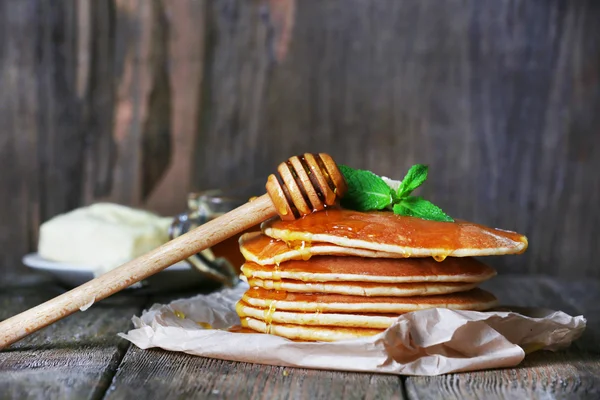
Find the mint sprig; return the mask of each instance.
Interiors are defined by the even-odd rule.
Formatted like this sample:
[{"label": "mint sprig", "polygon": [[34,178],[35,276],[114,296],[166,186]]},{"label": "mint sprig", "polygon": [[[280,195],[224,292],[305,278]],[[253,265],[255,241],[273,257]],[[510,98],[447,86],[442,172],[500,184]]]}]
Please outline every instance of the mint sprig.
[{"label": "mint sprig", "polygon": [[392,195],[389,187],[380,177],[369,171],[363,170],[356,170],[343,165],[338,166],[344,177],[348,185],[348,190],[341,203],[344,207],[356,210],[380,210],[386,207],[392,203]]},{"label": "mint sprig", "polygon": [[359,211],[365,211],[391,209],[395,214],[416,217],[423,219],[436,221],[453,222],[454,220],[435,205],[421,197],[411,196],[412,192],[426,181],[428,174],[428,166],[420,164],[411,167],[396,191],[391,189],[382,178],[370,171],[354,169],[344,165],[338,165],[348,185],[348,190],[340,203],[344,207]]},{"label": "mint sprig", "polygon": [[397,193],[397,198],[404,198],[410,195],[414,190],[425,182],[427,178],[428,174],[428,166],[421,164],[416,164],[410,168],[408,172],[402,181]]},{"label": "mint sprig", "polygon": [[421,197],[409,196],[397,203],[393,205],[393,212],[398,215],[411,216],[429,220],[449,222],[453,222],[454,220],[446,214],[437,206]]}]

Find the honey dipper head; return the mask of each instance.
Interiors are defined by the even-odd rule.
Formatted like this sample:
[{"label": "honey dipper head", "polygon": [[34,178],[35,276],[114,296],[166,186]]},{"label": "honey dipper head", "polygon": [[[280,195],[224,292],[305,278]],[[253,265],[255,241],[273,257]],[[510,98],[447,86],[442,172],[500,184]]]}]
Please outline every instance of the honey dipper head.
[{"label": "honey dipper head", "polygon": [[267,191],[280,217],[285,220],[293,220],[332,205],[346,193],[347,186],[343,176],[332,158],[327,154],[322,153],[316,154],[307,153],[300,156],[294,156],[279,165],[276,173],[269,176],[266,186]]}]

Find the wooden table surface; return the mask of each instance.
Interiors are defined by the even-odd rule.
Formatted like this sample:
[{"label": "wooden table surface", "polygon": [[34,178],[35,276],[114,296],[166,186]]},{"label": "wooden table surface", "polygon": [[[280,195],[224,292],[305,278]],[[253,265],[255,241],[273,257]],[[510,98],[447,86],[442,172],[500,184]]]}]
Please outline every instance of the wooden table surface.
[{"label": "wooden table surface", "polygon": [[[588,327],[584,335],[568,350],[555,353],[539,352],[531,354],[517,368],[454,374],[435,377],[405,377],[360,373],[350,373],[287,368],[224,361],[159,350],[141,350],[116,336],[118,332],[125,332],[131,328],[131,317],[154,303],[192,295],[188,293],[174,293],[156,296],[121,293],[94,305],[88,310],[71,316],[17,343],[0,353],[0,399],[155,399],[187,398],[276,399],[392,399],[537,398],[542,399],[555,398],[600,399],[600,280],[567,281],[537,276],[506,276],[500,275],[484,285],[499,297],[502,304],[546,307],[564,311],[572,315],[583,314],[588,320]],[[0,282],[0,320],[6,318],[59,294],[64,290],[47,280],[28,277],[16,282]]]}]

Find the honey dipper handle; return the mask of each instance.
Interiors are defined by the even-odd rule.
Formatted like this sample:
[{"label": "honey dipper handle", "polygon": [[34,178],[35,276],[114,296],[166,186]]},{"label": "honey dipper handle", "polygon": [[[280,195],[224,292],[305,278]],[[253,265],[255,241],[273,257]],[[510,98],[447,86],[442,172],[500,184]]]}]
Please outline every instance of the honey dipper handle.
[{"label": "honey dipper handle", "polygon": [[266,194],[233,210],[222,216],[210,221],[191,231],[107,273],[61,295],[4,321],[0,322],[0,350],[32,333],[53,323],[75,312],[81,308],[103,299],[172,265],[223,240],[243,231],[277,214],[270,197]]}]

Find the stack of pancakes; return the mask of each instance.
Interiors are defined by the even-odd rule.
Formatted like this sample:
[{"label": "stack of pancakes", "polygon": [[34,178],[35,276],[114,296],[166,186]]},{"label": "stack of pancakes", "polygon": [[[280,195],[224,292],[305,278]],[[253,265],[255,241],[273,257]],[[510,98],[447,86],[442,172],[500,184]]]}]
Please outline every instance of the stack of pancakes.
[{"label": "stack of pancakes", "polygon": [[296,340],[331,341],[374,335],[386,329],[403,313],[434,307],[467,310],[486,310],[497,304],[494,295],[476,287],[479,283],[494,276],[497,271],[470,256],[500,255],[521,253],[527,248],[527,238],[519,234],[459,221],[453,223],[432,221],[395,215],[390,212],[362,212],[333,208],[293,221],[270,220],[261,225],[262,232],[247,233],[240,238],[240,249],[246,261],[241,270],[250,287],[236,306],[243,326],[259,332],[274,334]]}]

